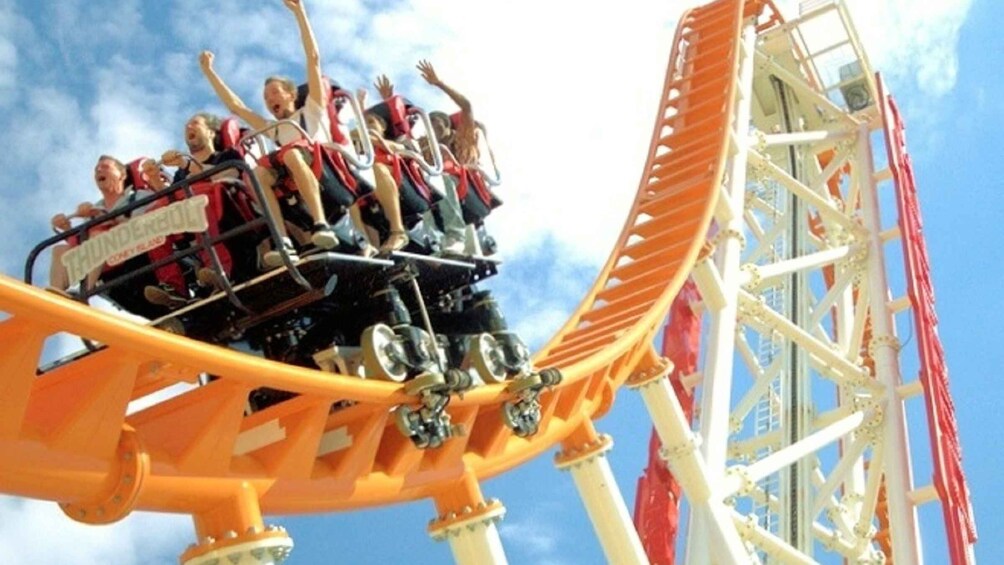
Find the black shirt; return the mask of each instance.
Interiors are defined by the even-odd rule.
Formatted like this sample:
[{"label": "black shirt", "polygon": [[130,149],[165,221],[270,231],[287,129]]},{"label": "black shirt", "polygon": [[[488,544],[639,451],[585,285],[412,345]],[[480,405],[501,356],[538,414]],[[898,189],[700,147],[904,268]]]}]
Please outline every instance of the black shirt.
[{"label": "black shirt", "polygon": [[[203,166],[203,170],[207,170],[226,161],[235,160],[241,161],[244,159],[239,152],[234,149],[227,149],[214,152],[209,158],[204,161],[198,161]],[[186,178],[191,174],[189,170],[190,164],[187,167],[178,169],[175,174],[173,182],[177,183]],[[236,170],[233,175],[236,176]]]}]

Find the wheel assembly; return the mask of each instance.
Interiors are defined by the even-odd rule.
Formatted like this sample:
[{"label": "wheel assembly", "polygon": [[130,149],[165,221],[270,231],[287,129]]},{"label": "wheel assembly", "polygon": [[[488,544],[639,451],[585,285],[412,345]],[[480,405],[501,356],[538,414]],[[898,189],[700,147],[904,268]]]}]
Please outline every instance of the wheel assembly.
[{"label": "wheel assembly", "polygon": [[364,330],[361,339],[362,354],[366,377],[395,382],[403,382],[408,374],[408,367],[403,349],[394,331],[385,324],[376,324]]},{"label": "wheel assembly", "polygon": [[499,343],[490,335],[486,333],[471,337],[468,355],[469,363],[485,383],[500,383],[506,379],[507,373]]}]

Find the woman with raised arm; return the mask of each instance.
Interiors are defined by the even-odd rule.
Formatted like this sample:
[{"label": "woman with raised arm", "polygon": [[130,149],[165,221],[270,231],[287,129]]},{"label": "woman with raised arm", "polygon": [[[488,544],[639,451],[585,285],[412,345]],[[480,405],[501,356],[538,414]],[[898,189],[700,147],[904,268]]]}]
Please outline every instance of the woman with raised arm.
[{"label": "woman with raised arm", "polygon": [[429,84],[438,88],[448,95],[460,109],[460,119],[456,128],[453,127],[450,117],[442,112],[430,112],[430,118],[438,140],[448,146],[462,166],[476,166],[480,156],[479,152],[476,126],[470,102],[467,98],[443,82],[438,76],[431,63],[426,60],[422,60],[416,65],[422,76]]}]

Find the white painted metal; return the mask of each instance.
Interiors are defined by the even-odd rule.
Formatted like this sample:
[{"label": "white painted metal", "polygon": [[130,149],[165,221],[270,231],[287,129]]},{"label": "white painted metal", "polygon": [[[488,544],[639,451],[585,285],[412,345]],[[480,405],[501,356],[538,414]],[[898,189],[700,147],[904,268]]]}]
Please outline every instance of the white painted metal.
[{"label": "white painted metal", "polygon": [[760,267],[749,265],[750,269],[743,271],[739,281],[742,286],[755,286],[759,287],[766,286],[784,276],[811,269],[816,269],[833,263],[846,257],[854,250],[849,246],[843,246],[802,256]]},{"label": "white painted metal", "polygon": [[857,180],[862,192],[862,218],[869,233],[869,247],[867,281],[871,298],[872,341],[869,345],[875,365],[876,379],[886,388],[885,420],[883,430],[883,437],[886,449],[885,472],[893,553],[898,564],[909,565],[923,563],[916,512],[908,497],[913,485],[908,436],[904,407],[895,390],[902,383],[898,360],[899,343],[896,337],[895,322],[888,305],[888,286],[883,243],[881,239],[882,225],[877,188],[875,184],[871,156],[870,129],[866,126],[861,126],[858,137]]},{"label": "white painted metal", "polygon": [[[701,293],[705,328],[698,370],[699,430],[692,433],[665,377],[637,384],[664,446],[664,458],[685,492],[690,508],[685,560],[688,565],[719,563],[804,563],[841,561],[878,564],[884,557],[877,539],[880,488],[887,489],[896,563],[921,563],[914,505],[932,499],[931,489],[913,490],[902,400],[918,392],[917,383],[901,384],[893,314],[909,306],[906,300],[889,300],[882,245],[901,235],[881,225],[875,183],[888,173],[875,174],[869,128],[877,122],[875,107],[846,110],[848,77],[820,77],[819,68],[837,63],[818,61],[806,46],[802,19],[769,29],[755,42],[752,26],[744,29],[735,120],[728,133],[732,149],[709,243],[714,251],[695,266],[692,276]],[[813,9],[804,17],[838,16],[848,35],[844,49],[815,49],[828,57],[848,50],[859,56],[860,73],[871,75],[842,6]]]},{"label": "white painted metal", "polygon": [[797,443],[787,446],[748,466],[734,467],[728,473],[720,492],[723,496],[729,496],[744,488],[749,488],[756,482],[776,472],[817,451],[822,447],[835,441],[860,426],[867,416],[861,412],[857,412],[821,430],[801,439]]},{"label": "white painted metal", "polygon": [[488,524],[481,522],[468,525],[453,532],[447,538],[449,544],[455,560],[458,565],[506,565],[507,561],[496,525],[492,520]]},{"label": "white painted metal", "polygon": [[726,300],[723,289],[723,283],[720,275],[714,262],[708,257],[697,262],[692,274],[694,282],[697,286],[706,307],[713,311],[722,310],[726,305]]},{"label": "white painted metal", "polygon": [[611,441],[600,448],[577,459],[557,465],[559,469],[569,471],[572,476],[603,549],[607,562],[629,565],[648,565],[648,560],[608,461],[605,453],[613,446]]},{"label": "white painted metal", "polygon": [[778,563],[786,564],[813,565],[817,563],[811,557],[792,547],[784,541],[760,526],[754,520],[733,511],[732,518],[737,527],[744,536],[753,541],[764,550],[767,555]]},{"label": "white painted metal", "polygon": [[457,565],[507,565],[507,561],[496,524],[505,513],[504,507],[498,506],[486,510],[472,513],[470,518],[455,521],[429,532],[431,537],[438,541],[447,540]]},{"label": "white painted metal", "polygon": [[[722,283],[724,304],[718,311],[712,311],[705,366],[702,397],[701,418],[702,453],[713,484],[723,478],[726,466],[730,428],[729,421],[734,351],[734,337],[737,319],[740,264],[742,249],[743,217],[739,214],[730,214],[730,218],[722,222],[717,253],[717,264]],[[733,211],[744,209],[752,98],[756,34],[753,22],[747,22],[743,30],[738,79],[738,96],[730,137],[735,145],[728,175],[725,197]],[[722,526],[720,519],[714,519],[706,512],[704,521],[700,517],[702,513],[693,513],[688,533],[686,561],[687,565],[703,565],[709,562],[708,546],[711,539],[709,530]]]},{"label": "white painted metal", "polygon": [[712,542],[710,554],[719,563],[748,563],[750,556],[734,527],[730,522],[721,494],[715,492],[702,457],[698,450],[698,439],[691,431],[678,400],[664,374],[657,378],[644,383],[637,387],[652,419],[663,447],[662,454],[671,470],[690,500],[693,510],[692,514],[706,528],[705,533]]},{"label": "white painted metal", "polygon": [[292,539],[288,537],[275,537],[262,539],[221,548],[185,561],[183,565],[218,565],[224,563],[235,565],[281,565],[289,555],[293,547]]},{"label": "white painted metal", "polygon": [[750,151],[749,159],[753,164],[764,167],[773,178],[784,185],[794,194],[819,211],[825,218],[838,224],[852,233],[860,233],[861,229],[856,220],[837,208],[829,197],[820,194],[791,176],[785,171],[769,160],[766,156],[755,151]]},{"label": "white painted metal", "polygon": [[827,141],[836,141],[853,138],[855,132],[851,131],[827,130],[819,130],[817,131],[808,131],[789,133],[771,134],[765,135],[761,138],[754,138],[754,142],[762,140],[766,146],[770,147],[779,145],[784,146],[800,144],[816,144]]}]

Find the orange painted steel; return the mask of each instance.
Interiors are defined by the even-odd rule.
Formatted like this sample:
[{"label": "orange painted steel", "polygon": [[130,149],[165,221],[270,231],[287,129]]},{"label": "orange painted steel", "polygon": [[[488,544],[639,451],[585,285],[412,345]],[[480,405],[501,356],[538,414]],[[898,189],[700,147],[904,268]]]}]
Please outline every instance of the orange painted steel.
[{"label": "orange painted steel", "polygon": [[[633,374],[655,361],[652,339],[704,244],[722,184],[733,118],[740,30],[743,17],[758,13],[767,3],[721,0],[685,13],[677,29],[647,161],[630,215],[611,255],[590,292],[557,335],[534,357],[537,366],[561,368],[564,383],[541,396],[543,417],[539,433],[528,439],[515,437],[503,422],[501,405],[511,397],[503,385],[486,385],[450,403],[451,420],[470,431],[433,450],[418,450],[395,428],[389,413],[396,405],[416,403],[399,384],[365,380],[282,364],[142,326],[8,279],[0,277],[0,310],[10,315],[0,326],[0,441],[0,492],[59,501],[70,515],[84,508],[90,517],[118,517],[136,509],[195,514],[199,532],[212,533],[229,520],[260,526],[255,504],[241,502],[254,497],[266,513],[305,513],[391,503],[407,499],[434,498],[442,507],[459,504],[449,492],[456,484],[497,475],[579,435],[610,407],[617,389]],[[36,368],[45,338],[63,330],[104,344],[104,349],[36,378]],[[128,402],[182,380],[192,382],[200,371],[220,377],[209,384],[127,416]],[[246,395],[257,386],[288,390],[300,396],[245,417]],[[240,435],[266,428],[279,431],[283,439],[249,451],[234,449]],[[333,401],[354,400],[353,406],[330,412]],[[134,457],[144,458],[145,464],[130,464]],[[331,436],[343,439],[332,448]]]}]

